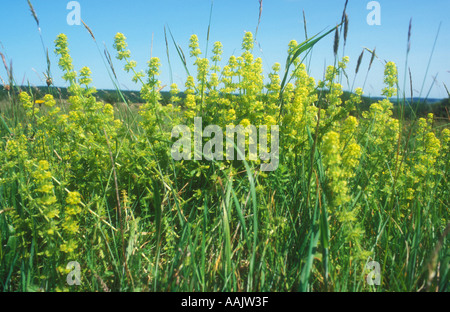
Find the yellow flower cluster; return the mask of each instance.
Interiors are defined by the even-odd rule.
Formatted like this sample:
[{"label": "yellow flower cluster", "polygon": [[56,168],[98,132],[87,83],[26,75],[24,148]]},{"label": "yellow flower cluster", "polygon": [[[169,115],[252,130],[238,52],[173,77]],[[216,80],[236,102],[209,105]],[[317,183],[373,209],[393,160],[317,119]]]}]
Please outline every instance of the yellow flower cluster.
[{"label": "yellow flower cluster", "polygon": [[[326,68],[323,80],[317,81],[309,75],[307,66],[298,57],[292,60],[293,67],[285,73],[279,62],[273,65],[266,76],[263,70],[263,61],[253,52],[255,40],[251,32],[245,32],[239,55],[231,55],[222,67],[223,44],[214,42],[211,58],[201,51],[198,36],[192,35],[189,41],[190,54],[196,72],[189,73],[181,86],[186,89],[182,94],[177,83],[171,83],[166,105],[162,105],[161,60],[154,56],[148,61],[146,70],[137,71],[124,35],[119,32],[113,40],[117,59],[124,62],[124,71],[133,75],[132,80],[140,85],[140,95],[144,102],[139,108],[139,115],[130,115],[130,106],[122,116],[122,108],[96,100],[89,67],[82,67],[77,74],[72,63],[66,36],[61,33],[55,41],[59,64],[69,85],[68,107],[52,95],[38,96],[31,91],[18,93],[19,108],[25,117],[0,143],[0,195],[16,194],[11,201],[20,200],[15,210],[5,214],[16,229],[14,235],[21,239],[18,249],[23,260],[30,255],[32,241],[36,245],[38,262],[53,261],[50,265],[64,275],[66,261],[82,255],[87,244],[100,242],[91,251],[103,261],[113,244],[127,249],[118,261],[134,257],[139,218],[134,219],[134,212],[141,210],[153,234],[160,230],[162,250],[168,255],[176,253],[180,231],[172,225],[192,219],[205,196],[204,186],[211,188],[211,202],[218,200],[225,189],[239,213],[245,212],[249,198],[249,187],[241,179],[247,172],[246,165],[239,161],[207,161],[174,162],[170,154],[171,131],[174,126],[184,124],[194,129],[194,117],[203,117],[203,125],[256,127],[276,125],[280,127],[280,165],[277,173],[254,172],[257,217],[273,216],[282,232],[288,235],[292,225],[285,215],[277,215],[273,208],[277,196],[293,196],[308,219],[316,208],[327,231],[334,233],[322,247],[337,253],[329,257],[336,269],[339,265],[339,252],[351,253],[351,259],[366,260],[371,255],[367,250],[375,241],[365,242],[371,229],[365,220],[376,215],[371,209],[389,209],[394,202],[402,216],[411,216],[410,202],[430,202],[437,189],[442,190],[440,169],[449,167],[450,130],[445,129],[439,134],[435,131],[433,114],[411,125],[411,141],[403,137],[400,121],[392,117],[394,106],[390,99],[397,94],[398,74],[394,62],[386,62],[383,94],[386,98],[374,103],[361,116],[355,112],[362,100],[363,90],[357,87],[348,97],[341,82],[345,79],[350,58],[344,57]],[[267,244],[282,240],[274,230],[263,227],[258,235],[268,235]],[[296,54],[299,44],[293,40],[288,47],[289,58]],[[230,176],[228,183],[239,182],[224,189],[223,172]],[[246,158],[251,168],[263,161]],[[104,261],[99,269],[108,271],[112,266]],[[369,211],[360,211],[363,201],[368,203]],[[246,143],[256,143],[251,135],[245,138]],[[172,222],[165,216],[157,216],[158,212],[173,216]],[[243,219],[242,228],[247,229],[245,216],[236,216]],[[228,220],[236,219],[230,209]],[[273,181],[282,181],[273,189]],[[164,197],[158,198],[159,187]],[[326,245],[333,245],[338,240],[336,249]],[[297,213],[293,204],[291,214]],[[193,222],[192,230],[199,225]]]}]

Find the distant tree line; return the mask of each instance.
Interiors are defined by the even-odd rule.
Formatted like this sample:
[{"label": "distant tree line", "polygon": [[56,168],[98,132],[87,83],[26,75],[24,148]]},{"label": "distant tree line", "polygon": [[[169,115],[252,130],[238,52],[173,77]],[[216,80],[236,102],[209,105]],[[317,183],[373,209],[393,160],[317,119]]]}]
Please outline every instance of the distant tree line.
[{"label": "distant tree line", "polygon": [[[399,118],[403,107],[403,114],[405,118],[411,118],[415,116],[420,117],[426,116],[430,113],[433,113],[435,117],[449,119],[450,117],[450,98],[440,100],[432,99],[424,99],[415,98],[406,100],[400,99],[397,104],[396,99],[390,99],[394,104],[394,108],[393,113],[395,118]],[[139,91],[121,90],[120,93],[115,90],[107,90],[99,89],[96,94],[97,100],[114,105],[123,102],[123,98],[129,103],[134,104],[143,103],[144,101],[140,96]],[[32,91],[33,95],[38,99],[42,97],[50,91],[48,87],[23,86],[19,88],[16,87],[15,90]],[[372,103],[376,102],[382,99],[381,97],[363,97],[362,102],[358,107],[358,112],[367,111]],[[66,100],[69,96],[66,88],[51,87],[50,92],[57,98]],[[164,105],[170,102],[170,93],[167,91],[161,91],[161,101]],[[8,100],[8,92],[3,85],[0,85],[0,101]],[[350,96],[351,92],[344,92],[341,100],[346,101]],[[177,96],[184,98],[185,94],[181,93]]]}]

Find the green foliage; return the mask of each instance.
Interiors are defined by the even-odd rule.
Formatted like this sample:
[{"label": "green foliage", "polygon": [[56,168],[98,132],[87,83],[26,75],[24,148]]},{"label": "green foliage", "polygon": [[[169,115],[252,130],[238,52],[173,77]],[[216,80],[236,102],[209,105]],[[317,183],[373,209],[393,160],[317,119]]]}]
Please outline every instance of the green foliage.
[{"label": "green foliage", "polygon": [[[75,72],[65,35],[59,35],[55,42],[60,66],[69,85],[66,101],[31,89],[17,94],[16,100],[9,100],[21,118],[17,125],[15,115],[5,113],[0,143],[0,286],[3,291],[29,291],[38,289],[48,291],[298,291],[415,291],[422,288],[445,290],[446,285],[439,278],[448,274],[447,241],[443,231],[448,227],[450,136],[448,126],[436,126],[433,114],[407,123],[395,117],[391,99],[397,92],[397,72],[394,62],[386,63],[384,98],[372,104],[362,113],[363,89],[344,94],[340,81],[346,77],[347,56],[328,67],[323,82],[312,79],[300,57],[330,32],[300,44],[292,40],[288,47],[289,63],[281,80],[279,63],[274,64],[267,78],[263,74],[262,59],[253,56],[254,38],[250,32],[245,33],[240,56],[231,56],[222,67],[222,43],[214,43],[211,58],[202,53],[197,35],[190,38],[189,49],[197,73],[186,77],[184,97],[174,83],[167,94],[161,94],[161,61],[152,57],[145,71],[137,71],[123,34],[116,34],[114,45],[118,58],[141,86],[139,98],[144,102],[136,112],[121,111],[118,98],[106,93],[101,102],[86,66]],[[174,161],[171,156],[171,129],[182,123],[192,128],[196,116],[203,116],[203,125],[280,126],[280,164],[276,172],[259,171],[260,160],[229,161]],[[366,284],[366,262],[380,261],[382,282],[379,287]],[[81,268],[81,286],[69,286],[66,282],[69,261],[77,261]]]}]

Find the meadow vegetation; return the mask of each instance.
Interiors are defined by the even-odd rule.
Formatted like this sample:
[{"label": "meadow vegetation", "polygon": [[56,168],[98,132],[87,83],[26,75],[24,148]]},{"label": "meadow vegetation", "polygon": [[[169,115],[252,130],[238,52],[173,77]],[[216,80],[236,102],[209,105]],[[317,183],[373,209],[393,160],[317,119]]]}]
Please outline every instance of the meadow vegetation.
[{"label": "meadow vegetation", "polygon": [[[200,49],[198,36],[190,37],[189,55],[197,71],[190,74],[187,65],[185,86],[171,85],[167,102],[162,105],[159,57],[151,57],[145,71],[138,71],[123,34],[116,34],[114,46],[116,58],[141,86],[140,97],[146,103],[133,110],[119,89],[115,101],[124,104],[114,105],[98,100],[87,66],[75,71],[69,51],[69,39],[62,33],[55,39],[55,50],[68,87],[66,101],[59,97],[57,88],[49,84],[44,93],[15,85],[10,67],[3,62],[10,76],[0,115],[0,287],[3,291],[403,291],[447,291],[449,268],[448,244],[450,132],[447,122],[437,123],[433,114],[418,118],[399,90],[397,66],[392,62],[385,63],[383,98],[362,110],[363,88],[351,89],[344,98],[343,82],[351,71],[349,57],[339,57],[346,27],[345,23],[301,43],[292,40],[288,45],[286,67],[276,63],[265,78],[261,58],[254,57],[254,38],[251,32],[244,33],[241,54],[222,60],[222,43],[214,42],[208,58]],[[280,166],[273,172],[260,172],[260,160],[209,161],[174,161],[171,156],[171,130],[176,124],[192,127],[195,116],[203,117],[203,125],[280,126]],[[306,58],[316,42],[328,35],[335,35],[335,64],[328,66],[322,81],[309,76]],[[66,280],[70,261],[78,261],[81,269],[81,286],[69,286]],[[373,268],[365,266],[372,261],[380,263],[380,285],[370,285],[366,278]],[[188,63],[180,46],[175,46],[184,65]],[[118,80],[110,70],[113,83]]]}]

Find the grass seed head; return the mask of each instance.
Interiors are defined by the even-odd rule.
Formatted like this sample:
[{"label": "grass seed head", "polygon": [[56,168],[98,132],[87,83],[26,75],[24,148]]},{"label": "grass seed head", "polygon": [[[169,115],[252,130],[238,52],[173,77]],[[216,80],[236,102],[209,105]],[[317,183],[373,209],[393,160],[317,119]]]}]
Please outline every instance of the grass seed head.
[{"label": "grass seed head", "polygon": [[355,73],[356,74],[358,73],[362,60],[364,53],[364,48],[360,55],[357,61],[357,63]]},{"label": "grass seed head", "polygon": [[9,72],[6,60],[4,55],[0,52],[0,57],[1,57],[5,68],[7,72]]},{"label": "grass seed head", "polygon": [[376,49],[376,47],[375,47],[372,52],[372,56],[370,61],[369,64],[369,71],[371,67],[373,62],[376,55],[375,53]]},{"label": "grass seed head", "polygon": [[96,40],[96,39],[92,31],[91,30],[83,20],[81,20],[82,23],[93,39],[95,42]]},{"label": "grass seed head", "polygon": [[303,20],[304,24],[305,38],[308,39],[307,28],[307,21],[306,19],[305,12],[303,9]]},{"label": "grass seed head", "polygon": [[411,38],[412,22],[412,17],[410,20],[408,32],[407,50],[407,53],[409,53],[411,46]]},{"label": "grass seed head", "polygon": [[336,28],[334,42],[334,48],[333,46],[334,51],[334,55],[336,56],[338,52],[339,42],[340,38],[339,37],[339,30],[337,25]]},{"label": "grass seed head", "polygon": [[348,32],[349,21],[348,16],[349,15],[345,14],[344,23],[344,45],[346,45],[347,38]]},{"label": "grass seed head", "polygon": [[40,27],[39,19],[38,18],[33,6],[30,1],[31,0],[28,0],[28,4],[30,8],[30,10],[32,14],[32,15],[36,22],[38,27]]}]

